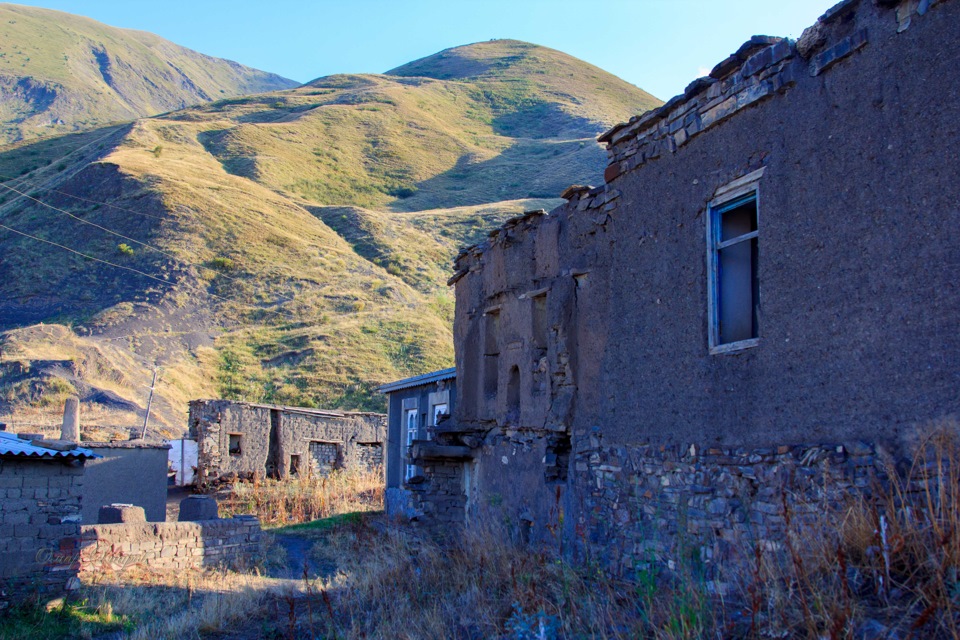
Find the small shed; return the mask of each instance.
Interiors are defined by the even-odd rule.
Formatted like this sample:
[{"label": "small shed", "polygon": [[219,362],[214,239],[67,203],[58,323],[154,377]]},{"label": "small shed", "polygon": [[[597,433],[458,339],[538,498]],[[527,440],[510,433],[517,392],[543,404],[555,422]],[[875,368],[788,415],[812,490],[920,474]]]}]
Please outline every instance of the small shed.
[{"label": "small shed", "polygon": [[101,457],[88,464],[85,473],[83,492],[82,519],[83,524],[93,524],[98,522],[98,514],[101,506],[117,503],[132,504],[143,508],[148,522],[162,522],[166,520],[167,478],[169,444],[151,443],[139,440],[108,442],[82,442],[85,446]]},{"label": "small shed", "polygon": [[0,603],[21,600],[30,595],[53,595],[63,590],[71,577],[76,577],[78,566],[78,546],[81,517],[81,501],[85,462],[99,457],[94,451],[63,440],[46,440],[37,434],[21,435],[0,431]]},{"label": "small shed", "polygon": [[385,508],[388,515],[414,515],[409,492],[422,481],[422,470],[410,460],[410,448],[414,441],[432,439],[432,433],[440,421],[453,414],[456,398],[456,368],[449,368],[385,384],[378,390],[388,396],[388,432],[387,443]]}]

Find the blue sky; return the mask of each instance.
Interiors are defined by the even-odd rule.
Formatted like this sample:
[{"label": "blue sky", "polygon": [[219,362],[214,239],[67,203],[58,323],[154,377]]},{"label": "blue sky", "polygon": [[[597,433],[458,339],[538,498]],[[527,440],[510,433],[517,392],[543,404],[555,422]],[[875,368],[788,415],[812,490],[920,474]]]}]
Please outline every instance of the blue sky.
[{"label": "blue sky", "polygon": [[227,58],[303,82],[332,73],[381,72],[452,46],[497,38],[513,38],[559,49],[609,71],[663,99],[671,97],[754,34],[796,37],[837,0],[598,0],[591,2],[583,0],[298,0],[22,0],[18,3],[39,6],[84,15],[114,26],[145,30],[206,54]]}]

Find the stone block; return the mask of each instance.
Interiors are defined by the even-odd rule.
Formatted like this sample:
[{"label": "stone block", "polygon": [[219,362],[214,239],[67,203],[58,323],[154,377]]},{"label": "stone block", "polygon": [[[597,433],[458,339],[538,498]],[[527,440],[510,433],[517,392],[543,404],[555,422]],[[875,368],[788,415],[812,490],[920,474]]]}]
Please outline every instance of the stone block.
[{"label": "stone block", "polygon": [[212,496],[198,495],[191,495],[181,501],[180,506],[179,521],[183,522],[188,521],[199,521],[214,520],[219,518],[219,509],[218,504]]},{"label": "stone block", "polygon": [[133,523],[145,523],[146,521],[144,508],[138,506],[127,504],[113,504],[101,506],[98,513],[98,524]]}]

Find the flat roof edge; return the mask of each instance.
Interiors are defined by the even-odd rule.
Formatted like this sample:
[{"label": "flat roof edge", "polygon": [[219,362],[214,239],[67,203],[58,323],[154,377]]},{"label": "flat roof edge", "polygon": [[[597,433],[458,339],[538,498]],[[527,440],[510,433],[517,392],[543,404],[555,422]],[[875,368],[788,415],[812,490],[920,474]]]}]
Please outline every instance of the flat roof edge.
[{"label": "flat roof edge", "polygon": [[378,388],[379,393],[387,393],[399,390],[454,378],[456,377],[456,368],[452,367],[400,380],[383,385]]}]

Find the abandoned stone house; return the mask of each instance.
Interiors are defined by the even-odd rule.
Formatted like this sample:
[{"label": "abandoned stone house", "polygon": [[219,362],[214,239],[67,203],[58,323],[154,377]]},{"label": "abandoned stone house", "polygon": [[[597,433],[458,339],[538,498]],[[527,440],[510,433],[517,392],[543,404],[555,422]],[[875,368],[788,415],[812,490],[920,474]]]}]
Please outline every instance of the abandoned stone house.
[{"label": "abandoned stone house", "polygon": [[604,133],[609,159],[604,186],[568,188],[566,204],[549,213],[535,211],[510,221],[455,260],[457,400],[452,419],[437,428],[434,442],[414,441],[412,452],[426,479],[413,504],[426,522],[507,521],[526,538],[558,543],[628,574],[651,556],[668,563],[692,540],[707,563],[732,553],[738,539],[762,539],[783,526],[782,501],[862,489],[916,429],[959,412],[960,156],[955,148],[960,130],[960,2],[850,1],[835,6],[797,41],[757,36],[667,104]]},{"label": "abandoned stone house", "polygon": [[93,451],[62,441],[44,441],[0,430],[0,605],[33,595],[52,594],[62,591],[70,578],[77,575],[76,553],[80,533],[82,488],[85,462],[98,457]]},{"label": "abandoned stone house", "polygon": [[360,467],[373,469],[382,467],[386,437],[386,415],[362,412],[347,412],[219,400],[196,400],[189,403],[189,436],[197,442],[198,455],[196,482],[202,486],[223,477],[249,476],[253,474],[282,478],[303,473],[324,475],[335,469]]},{"label": "abandoned stone house", "polygon": [[432,433],[437,425],[451,415],[456,401],[456,369],[449,368],[389,383],[380,387],[379,391],[388,396],[388,424],[385,469],[385,510],[389,516],[412,516],[416,513],[409,494],[423,486],[423,469],[410,459],[410,447],[415,440],[432,440]]}]

